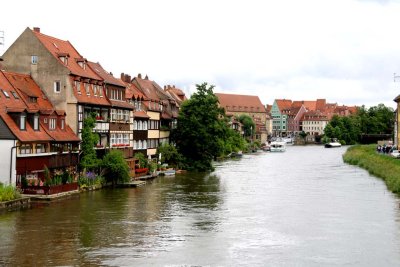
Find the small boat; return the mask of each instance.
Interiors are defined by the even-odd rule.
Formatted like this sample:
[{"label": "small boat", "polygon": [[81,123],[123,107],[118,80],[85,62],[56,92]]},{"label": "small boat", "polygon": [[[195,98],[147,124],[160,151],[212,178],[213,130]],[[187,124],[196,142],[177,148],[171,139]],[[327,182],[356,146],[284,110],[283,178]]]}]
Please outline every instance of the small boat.
[{"label": "small boat", "polygon": [[284,141],[273,141],[275,142],[271,142],[270,147],[270,152],[285,152],[286,150],[286,142]]},{"label": "small boat", "polygon": [[171,176],[176,174],[176,170],[174,169],[169,169],[162,172],[165,176]]},{"label": "small boat", "polygon": [[341,147],[341,143],[336,140],[332,140],[331,142],[327,143],[323,146],[325,146],[325,148],[330,148]]}]

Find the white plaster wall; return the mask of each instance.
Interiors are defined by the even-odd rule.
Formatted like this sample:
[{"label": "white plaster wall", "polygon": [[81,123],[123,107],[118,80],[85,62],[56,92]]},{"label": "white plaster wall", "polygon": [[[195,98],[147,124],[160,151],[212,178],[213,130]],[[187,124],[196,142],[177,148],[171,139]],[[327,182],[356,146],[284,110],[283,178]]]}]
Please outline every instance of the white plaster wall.
[{"label": "white plaster wall", "polygon": [[[0,182],[4,184],[5,185],[10,185],[10,184],[15,186],[16,182],[16,148],[12,149],[13,145],[14,147],[16,142],[15,140],[0,140],[0,151],[2,151],[2,153],[0,153]],[[10,180],[10,165],[11,167],[11,183]],[[11,150],[12,152],[12,160],[11,157]]]}]

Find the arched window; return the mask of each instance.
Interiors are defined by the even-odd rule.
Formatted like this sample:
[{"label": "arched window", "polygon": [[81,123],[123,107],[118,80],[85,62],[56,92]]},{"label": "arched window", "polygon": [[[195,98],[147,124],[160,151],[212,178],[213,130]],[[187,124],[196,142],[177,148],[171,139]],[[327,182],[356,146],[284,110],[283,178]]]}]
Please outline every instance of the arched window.
[{"label": "arched window", "polygon": [[138,149],[142,149],[142,142],[140,139],[138,142]]},{"label": "arched window", "polygon": [[139,121],[138,124],[138,130],[142,130],[142,121]]},{"label": "arched window", "polygon": [[134,130],[137,130],[138,124],[137,126],[137,122],[138,121],[134,120],[133,127]]},{"label": "arched window", "polygon": [[147,130],[148,128],[147,121],[144,121],[143,124],[143,130]]},{"label": "arched window", "polygon": [[146,149],[147,149],[147,140],[144,140],[143,143],[143,148]]},{"label": "arched window", "polygon": [[137,149],[137,142],[135,139],[133,142],[133,149]]}]

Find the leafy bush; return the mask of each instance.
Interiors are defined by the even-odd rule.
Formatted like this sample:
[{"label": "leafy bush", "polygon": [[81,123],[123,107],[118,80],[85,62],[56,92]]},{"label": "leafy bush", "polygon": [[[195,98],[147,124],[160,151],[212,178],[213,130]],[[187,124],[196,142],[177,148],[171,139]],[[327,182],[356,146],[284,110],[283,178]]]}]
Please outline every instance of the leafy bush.
[{"label": "leafy bush", "polygon": [[19,192],[16,188],[12,186],[8,186],[0,185],[0,202],[13,200],[21,197]]}]

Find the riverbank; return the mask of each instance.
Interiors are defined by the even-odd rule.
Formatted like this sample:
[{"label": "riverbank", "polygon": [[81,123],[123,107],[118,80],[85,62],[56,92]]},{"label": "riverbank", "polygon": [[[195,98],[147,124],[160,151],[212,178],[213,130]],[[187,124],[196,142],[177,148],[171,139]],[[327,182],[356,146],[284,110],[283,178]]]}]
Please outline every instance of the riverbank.
[{"label": "riverbank", "polygon": [[376,176],[383,179],[386,184],[388,189],[394,193],[400,194],[400,159],[396,159],[384,154],[380,154],[376,152],[376,145],[356,145],[356,146],[349,147],[343,157],[344,162],[352,165],[356,165],[368,171],[372,175]]}]

